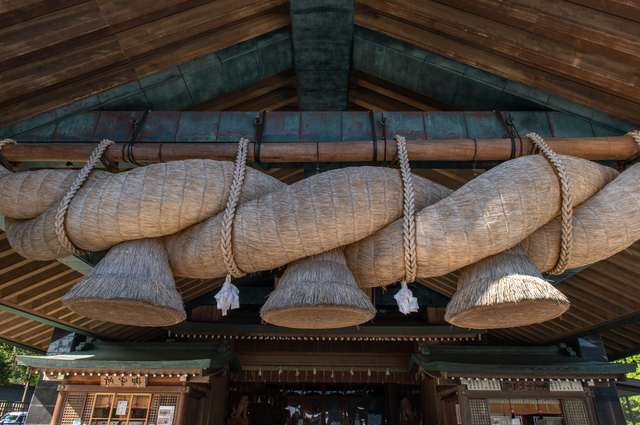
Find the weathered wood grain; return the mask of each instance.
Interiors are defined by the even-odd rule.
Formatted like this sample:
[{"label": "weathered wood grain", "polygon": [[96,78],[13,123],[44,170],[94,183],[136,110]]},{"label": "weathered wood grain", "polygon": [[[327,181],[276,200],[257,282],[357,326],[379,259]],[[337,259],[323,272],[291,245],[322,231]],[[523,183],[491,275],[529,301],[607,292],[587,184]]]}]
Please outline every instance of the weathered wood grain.
[{"label": "weathered wood grain", "polygon": [[582,83],[552,74],[547,70],[537,69],[528,65],[516,62],[513,58],[507,58],[456,40],[419,28],[412,27],[400,21],[374,13],[364,13],[355,15],[355,20],[357,24],[447,57],[501,76],[574,102],[632,122],[637,121],[640,114],[640,105],[634,101],[618,97],[619,93],[613,94],[587,86]]},{"label": "weathered wood grain", "polygon": [[0,29],[0,71],[26,64],[81,45],[106,37],[112,33],[95,2],[85,2],[14,25]]}]

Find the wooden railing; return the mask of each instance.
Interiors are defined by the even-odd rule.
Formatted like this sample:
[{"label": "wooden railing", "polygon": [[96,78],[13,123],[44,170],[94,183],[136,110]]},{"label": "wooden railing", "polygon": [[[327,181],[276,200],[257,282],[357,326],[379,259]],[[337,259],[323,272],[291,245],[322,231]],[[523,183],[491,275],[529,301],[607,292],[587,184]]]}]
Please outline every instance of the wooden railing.
[{"label": "wooden railing", "polygon": [[27,411],[29,407],[30,403],[26,402],[1,401],[0,402],[0,417],[6,413],[16,411]]}]

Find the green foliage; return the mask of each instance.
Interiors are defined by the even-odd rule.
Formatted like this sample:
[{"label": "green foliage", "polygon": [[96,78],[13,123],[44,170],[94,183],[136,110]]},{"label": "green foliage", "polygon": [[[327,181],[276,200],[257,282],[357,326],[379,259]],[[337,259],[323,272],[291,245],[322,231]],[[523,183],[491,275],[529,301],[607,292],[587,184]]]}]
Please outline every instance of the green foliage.
[{"label": "green foliage", "polygon": [[637,363],[636,370],[635,372],[631,372],[627,374],[627,378],[634,379],[640,379],[640,354],[636,354],[638,355],[631,356],[623,359],[617,360],[616,359],[615,363]]},{"label": "green foliage", "polygon": [[35,374],[30,377],[26,374],[26,366],[18,366],[16,355],[26,355],[33,356],[38,354],[23,349],[17,348],[8,344],[0,343],[0,386],[6,386],[13,383],[22,384],[26,384],[26,379],[30,379],[31,386],[37,383],[38,378]]},{"label": "green foliage", "polygon": [[629,396],[627,397],[620,397],[621,406],[624,414],[627,425],[633,425],[639,421],[640,421],[640,396]]},{"label": "green foliage", "polygon": [[[625,418],[628,425],[632,425],[640,421],[640,396],[636,395],[637,396],[620,397],[620,401]],[[636,371],[628,373],[626,376],[631,379],[640,379],[640,354],[614,361],[616,363],[637,363],[636,367]]]}]

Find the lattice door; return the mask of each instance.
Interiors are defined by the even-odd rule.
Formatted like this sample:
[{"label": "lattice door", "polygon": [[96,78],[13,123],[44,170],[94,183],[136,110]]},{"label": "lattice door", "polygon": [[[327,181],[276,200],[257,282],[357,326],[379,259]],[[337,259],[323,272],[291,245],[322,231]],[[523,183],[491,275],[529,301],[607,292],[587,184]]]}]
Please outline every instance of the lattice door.
[{"label": "lattice door", "polygon": [[[155,394],[152,399],[148,419],[148,423],[156,423],[159,406],[177,406],[178,400],[178,395],[164,395],[160,396]],[[175,422],[175,416],[174,419]]]},{"label": "lattice door", "polygon": [[60,425],[73,425],[73,421],[83,419],[83,411],[84,411],[86,395],[84,394],[69,394],[66,399],[65,406],[64,408]]},{"label": "lattice door", "polygon": [[583,400],[565,400],[565,417],[567,421],[568,425],[588,425],[587,415]]},{"label": "lattice door", "polygon": [[472,425],[490,425],[490,418],[488,401],[485,399],[470,399],[469,402],[470,404],[471,422]]},{"label": "lattice door", "polygon": [[89,423],[91,416],[95,395],[91,394],[89,394],[86,399],[84,411],[82,417],[82,425],[85,425],[90,424]]}]

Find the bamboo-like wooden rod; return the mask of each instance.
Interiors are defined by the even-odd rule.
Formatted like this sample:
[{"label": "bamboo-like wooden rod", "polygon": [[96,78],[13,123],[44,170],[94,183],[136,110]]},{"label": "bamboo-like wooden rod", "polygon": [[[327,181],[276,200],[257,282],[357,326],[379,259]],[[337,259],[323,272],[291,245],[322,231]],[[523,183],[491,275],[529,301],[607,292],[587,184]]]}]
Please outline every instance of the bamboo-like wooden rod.
[{"label": "bamboo-like wooden rod", "polygon": [[[260,161],[265,163],[282,162],[348,162],[371,161],[373,157],[373,141],[355,141],[351,142],[272,142],[262,143],[260,149]],[[419,140],[407,141],[407,150],[411,161],[476,161],[509,160],[512,154],[512,139],[477,139]],[[132,149],[134,160],[140,162],[164,162],[189,159],[235,160],[237,143],[207,142],[190,143],[178,142],[157,143],[137,142]],[[626,160],[638,153],[639,147],[632,137],[595,137],[591,138],[546,138],[546,142],[557,154],[574,156],[590,160]],[[98,144],[88,142],[69,144],[28,144],[6,145],[0,153],[10,162],[30,162],[59,161],[85,162]],[[396,155],[396,146],[394,141],[377,141],[377,161],[391,161]],[[111,160],[122,163],[128,158],[124,143],[108,147],[106,153]],[[532,150],[532,143],[527,137],[516,141],[515,156],[529,155]],[[254,143],[249,143],[248,161],[256,161]]]}]

